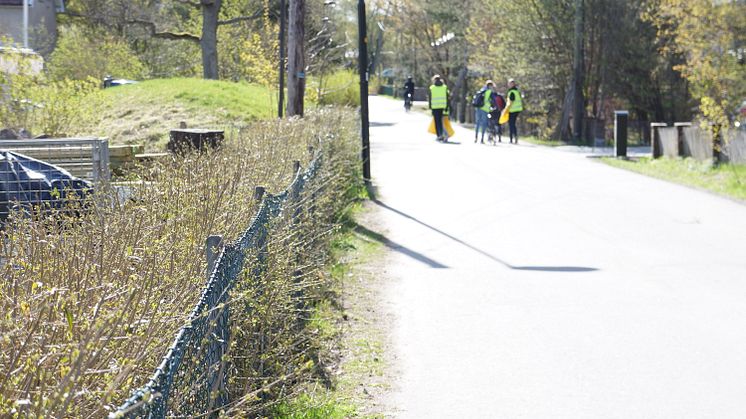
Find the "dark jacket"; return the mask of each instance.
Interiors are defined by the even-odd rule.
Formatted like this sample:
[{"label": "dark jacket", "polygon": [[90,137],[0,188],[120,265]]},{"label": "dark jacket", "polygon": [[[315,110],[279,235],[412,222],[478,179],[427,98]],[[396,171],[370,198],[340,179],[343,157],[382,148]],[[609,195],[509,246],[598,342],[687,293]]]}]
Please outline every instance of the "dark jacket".
[{"label": "dark jacket", "polygon": [[404,85],[405,93],[408,93],[414,96],[415,86],[414,82],[410,81],[406,81]]}]

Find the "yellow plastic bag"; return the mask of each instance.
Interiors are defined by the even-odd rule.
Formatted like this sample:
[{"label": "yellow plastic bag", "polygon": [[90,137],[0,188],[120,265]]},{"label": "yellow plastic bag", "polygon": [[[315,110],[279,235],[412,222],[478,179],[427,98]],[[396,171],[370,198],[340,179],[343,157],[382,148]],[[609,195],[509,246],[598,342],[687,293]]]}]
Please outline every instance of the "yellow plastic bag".
[{"label": "yellow plastic bag", "polygon": [[498,124],[502,125],[508,122],[509,118],[508,106],[506,106],[503,110],[498,121]]},{"label": "yellow plastic bag", "polygon": [[450,120],[448,116],[444,116],[443,119],[443,125],[447,133],[448,137],[452,137],[455,133],[455,131],[452,126],[450,122]]},{"label": "yellow plastic bag", "polygon": [[[454,135],[455,131],[452,126],[450,122],[450,120],[448,116],[444,116],[443,119],[443,123],[444,129],[445,129],[448,136],[451,137]],[[431,122],[428,129],[428,133],[432,134],[436,134],[436,131],[434,118],[431,118]]]}]

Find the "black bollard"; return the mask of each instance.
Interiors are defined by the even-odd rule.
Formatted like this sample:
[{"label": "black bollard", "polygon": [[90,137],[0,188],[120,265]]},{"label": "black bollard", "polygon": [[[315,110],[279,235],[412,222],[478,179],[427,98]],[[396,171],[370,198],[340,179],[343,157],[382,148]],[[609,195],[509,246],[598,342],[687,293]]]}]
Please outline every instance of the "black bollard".
[{"label": "black bollard", "polygon": [[628,121],[629,115],[628,111],[615,111],[614,133],[615,143],[615,156],[626,158],[627,156],[628,132]]}]

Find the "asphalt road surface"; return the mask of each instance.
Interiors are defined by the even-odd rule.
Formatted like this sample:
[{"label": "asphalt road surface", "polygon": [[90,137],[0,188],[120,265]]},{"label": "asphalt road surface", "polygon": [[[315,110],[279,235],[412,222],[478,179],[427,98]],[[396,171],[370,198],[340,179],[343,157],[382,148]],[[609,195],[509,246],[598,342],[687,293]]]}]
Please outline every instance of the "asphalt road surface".
[{"label": "asphalt road surface", "polygon": [[394,366],[398,376],[390,398],[400,418],[746,418],[746,206],[714,195],[612,168],[586,156],[523,144],[490,146],[473,143],[473,132],[459,127],[453,144],[438,144],[426,130],[429,118],[420,112],[405,113],[400,102],[385,98],[370,97],[373,182],[377,189],[377,211],[391,256],[387,271],[391,281],[383,295],[395,318],[392,334]]}]

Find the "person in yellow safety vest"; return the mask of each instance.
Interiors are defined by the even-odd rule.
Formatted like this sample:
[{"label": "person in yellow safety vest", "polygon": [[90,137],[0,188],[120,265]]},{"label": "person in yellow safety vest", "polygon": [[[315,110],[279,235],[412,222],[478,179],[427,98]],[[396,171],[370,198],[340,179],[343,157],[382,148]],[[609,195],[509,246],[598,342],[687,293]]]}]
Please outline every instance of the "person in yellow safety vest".
[{"label": "person in yellow safety vest", "polygon": [[483,102],[482,106],[475,109],[475,123],[476,127],[475,136],[475,144],[479,138],[480,126],[482,131],[481,143],[484,143],[484,136],[488,128],[488,115],[491,111],[494,103],[494,84],[492,80],[487,80],[484,87],[477,93],[483,95]]},{"label": "person in yellow safety vest", "polygon": [[444,113],[448,111],[449,97],[449,91],[441,76],[436,74],[432,79],[432,84],[429,89],[429,94],[428,96],[429,104],[435,123],[436,133],[438,141],[447,141],[447,136],[443,124],[443,119]]},{"label": "person in yellow safety vest", "polygon": [[518,144],[517,123],[517,119],[519,115],[523,110],[522,95],[516,85],[515,80],[511,78],[508,81],[507,104],[509,115],[509,127],[510,143],[513,143],[515,138],[515,144]]}]

